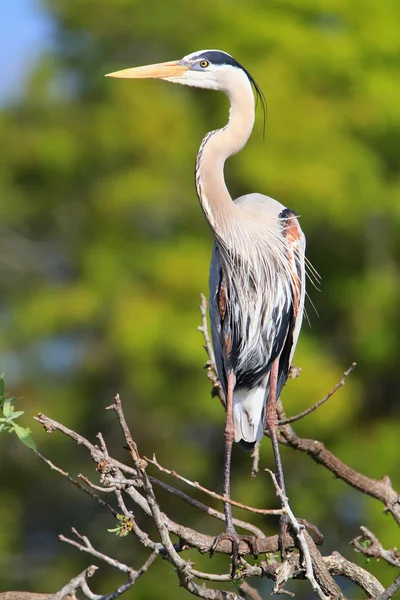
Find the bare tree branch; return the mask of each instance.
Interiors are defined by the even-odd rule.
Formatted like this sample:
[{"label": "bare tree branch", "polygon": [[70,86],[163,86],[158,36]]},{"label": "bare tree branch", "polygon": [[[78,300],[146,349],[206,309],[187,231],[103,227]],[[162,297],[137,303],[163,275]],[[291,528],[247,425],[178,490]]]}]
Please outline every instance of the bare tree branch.
[{"label": "bare tree branch", "polygon": [[[52,463],[52,462],[36,450],[36,455],[52,469],[60,474],[76,487],[96,501],[100,506],[106,507],[115,517],[118,514],[109,503],[105,501],[96,494],[95,494],[88,489],[83,486],[66,472]],[[109,492],[108,488],[106,492]]]},{"label": "bare tree branch", "polygon": [[[206,505],[190,496],[182,491],[170,485],[151,476],[148,477],[151,483],[160,487],[172,495],[176,496],[195,508],[207,513],[208,515],[216,518],[222,521],[225,521],[225,517],[223,513]],[[264,533],[257,527],[242,520],[235,518],[233,518],[234,525],[251,532],[257,537],[261,538],[264,537]]]},{"label": "bare tree branch", "polygon": [[308,531],[304,527],[304,537],[308,551],[309,551],[315,577],[324,593],[330,598],[336,598],[334,599],[344,598],[340,588],[331,575],[325,563],[321,554]]},{"label": "bare tree branch", "polygon": [[[51,600],[63,600],[66,596],[73,595],[77,589],[81,589],[89,599],[92,594],[88,596],[85,591],[87,588],[87,579],[93,576],[98,569],[98,567],[94,565],[91,565],[77,576],[72,579],[58,592],[51,597]],[[96,596],[96,600],[100,597]]]},{"label": "bare tree branch", "polygon": [[208,359],[205,365],[207,376],[212,385],[212,397],[218,397],[225,410],[226,408],[226,397],[217,373],[214,353],[212,344],[209,335],[208,330],[207,307],[207,301],[204,294],[200,294],[201,298],[201,304],[199,307],[202,319],[202,324],[197,328],[203,335],[204,341],[205,343],[203,347],[207,353]]},{"label": "bare tree branch", "polygon": [[396,593],[396,592],[400,590],[400,573],[396,578],[392,585],[385,591],[380,594],[376,599],[377,600],[390,600]]},{"label": "bare tree branch", "polygon": [[[319,581],[316,580],[314,568],[316,565],[316,561],[313,562],[310,551],[309,543],[307,542],[305,529],[296,519],[290,507],[288,499],[280,488],[273,472],[268,469],[265,470],[270,474],[278,496],[279,497],[285,514],[289,518],[290,527],[294,533],[300,550],[305,570],[305,575],[314,591],[321,600],[328,600],[328,597],[323,590]],[[329,596],[332,597],[341,597],[340,588],[332,581],[331,589],[334,588],[336,592],[338,591],[340,595],[338,596]],[[311,541],[313,545],[312,539],[308,536]]]},{"label": "bare tree branch", "polygon": [[330,392],[323,398],[307,409],[295,416],[291,417],[278,421],[278,425],[283,425],[287,424],[292,423],[301,419],[314,411],[318,408],[333,396],[340,388],[344,386],[347,378],[349,374],[353,371],[356,366],[356,362],[353,362],[347,371],[345,371],[343,376],[340,382],[334,386]]},{"label": "bare tree branch", "polygon": [[381,558],[393,566],[400,567],[400,552],[396,547],[389,550],[385,550],[375,535],[368,529],[364,526],[359,527],[364,534],[353,539],[350,543],[355,546],[356,549],[368,557],[377,559]]},{"label": "bare tree branch", "polygon": [[364,569],[346,559],[335,550],[332,555],[323,559],[329,571],[333,575],[340,575],[352,581],[365,591],[370,598],[374,598],[383,592],[384,588],[374,576]]},{"label": "bare tree branch", "polygon": [[176,471],[160,466],[154,454],[152,459],[145,457],[146,461],[155,466],[161,471],[176,478],[190,486],[203,492],[210,496],[223,502],[227,502],[243,510],[258,514],[267,515],[282,515],[282,509],[262,509],[250,507],[239,502],[228,499],[202,486],[198,482],[194,482],[180,475]]},{"label": "bare tree branch", "polygon": [[242,583],[241,583],[239,587],[240,596],[249,600],[262,600],[262,598],[256,589],[251,586],[246,581]]},{"label": "bare tree branch", "polygon": [[[19,591],[8,591],[4,592],[0,592],[0,600],[50,600],[52,594],[43,594],[31,592]],[[76,600],[71,596],[64,597],[69,600]]]},{"label": "bare tree branch", "polygon": [[135,573],[133,569],[122,563],[117,560],[97,551],[92,545],[87,537],[82,535],[74,528],[72,528],[72,531],[75,536],[83,542],[81,543],[76,541],[68,538],[63,535],[59,535],[59,540],[74,546],[81,551],[88,553],[93,556],[107,563],[117,569],[129,575],[131,579]]},{"label": "bare tree branch", "polygon": [[[271,476],[282,504],[282,510],[256,509],[234,502],[240,508],[264,515],[281,515],[283,511],[289,518],[295,539],[286,534],[285,548],[292,551],[282,564],[273,558],[250,566],[242,557],[239,572],[233,581],[228,573],[209,573],[196,570],[191,560],[184,560],[179,554],[184,550],[195,549],[201,553],[210,552],[215,538],[175,522],[162,512],[152,486],[157,486],[173,496],[180,498],[192,506],[214,517],[223,519],[223,514],[200,502],[178,489],[147,474],[149,464],[218,500],[223,500],[222,496],[160,465],[156,459],[141,458],[123,414],[121,401],[118,395],[111,408],[116,414],[133,463],[132,467],[125,465],[110,456],[104,439],[99,433],[99,447],[61,424],[41,414],[36,418],[48,432],[59,431],[87,449],[96,466],[101,485],[92,482],[86,477],[80,476],[78,481],[38,453],[41,460],[94,500],[109,510],[118,521],[117,531],[122,535],[131,534],[136,536],[143,545],[151,551],[152,563],[159,554],[173,565],[181,585],[191,594],[201,598],[237,600],[244,595],[252,599],[257,597],[258,592],[244,581],[250,577],[268,577],[275,582],[275,593],[292,594],[283,587],[289,579],[307,578],[319,598],[342,598],[343,596],[332,575],[340,574],[355,582],[371,597],[375,597],[385,591],[378,581],[363,569],[335,553],[330,557],[323,557],[301,522],[295,518],[285,497],[280,492],[273,474]],[[94,549],[89,540],[76,532],[78,541],[61,536],[62,540],[86,552],[124,572],[127,576],[127,581],[110,595],[94,596],[84,580],[81,587],[89,600],[112,600],[134,584],[137,573],[145,571],[152,564],[147,562],[139,572]],[[246,529],[255,530],[257,551],[271,555],[278,551],[278,535],[265,537],[262,531],[244,521],[236,520],[236,524]],[[135,509],[139,509],[151,518],[157,529],[161,541],[153,541],[146,532],[139,527],[135,517]],[[289,424],[280,426],[281,437],[280,441],[288,445],[305,444],[310,441],[297,438]],[[210,587],[210,583],[235,583],[242,584],[238,592]],[[120,513],[113,508],[98,495],[105,493],[115,495]],[[218,544],[217,552],[231,555],[232,543],[227,539]],[[244,557],[251,552],[246,542],[242,541],[239,547],[240,554]],[[391,559],[396,561],[395,550],[386,551],[379,547],[380,554],[390,552]],[[178,537],[177,543],[171,539],[171,535]],[[299,546],[300,554],[295,551],[295,546]]]},{"label": "bare tree branch", "polygon": [[[316,462],[322,465],[330,471],[336,476],[363,493],[380,500],[385,506],[385,511],[390,512],[398,524],[400,524],[400,497],[397,492],[393,489],[389,477],[385,476],[380,480],[370,478],[358,472],[347,465],[326,449],[323,443],[313,439],[299,438],[289,423],[285,425],[280,425],[280,442],[285,444],[295,449],[306,453]],[[285,420],[285,416],[281,403],[278,406],[278,415],[281,421]]]}]

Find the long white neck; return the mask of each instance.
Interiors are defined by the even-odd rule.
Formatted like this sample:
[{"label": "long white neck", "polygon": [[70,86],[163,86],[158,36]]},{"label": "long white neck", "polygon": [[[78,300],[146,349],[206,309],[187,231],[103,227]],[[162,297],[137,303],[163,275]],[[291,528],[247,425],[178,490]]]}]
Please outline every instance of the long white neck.
[{"label": "long white neck", "polygon": [[230,101],[230,108],[229,121],[224,128],[208,133],[203,140],[198,153],[196,163],[196,188],[199,201],[208,222],[217,240],[225,246],[229,248],[230,233],[238,218],[239,209],[233,202],[225,183],[224,174],[224,165],[227,158],[241,150],[246,143],[252,131],[255,117],[254,98],[250,82],[244,72],[238,72],[231,88],[224,90]]}]

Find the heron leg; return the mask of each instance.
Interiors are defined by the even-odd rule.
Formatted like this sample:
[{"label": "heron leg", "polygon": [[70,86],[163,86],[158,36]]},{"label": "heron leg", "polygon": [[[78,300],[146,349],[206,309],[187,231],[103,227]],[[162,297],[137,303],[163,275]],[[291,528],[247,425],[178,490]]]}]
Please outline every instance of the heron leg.
[{"label": "heron leg", "polygon": [[266,421],[272,443],[273,451],[276,467],[276,474],[277,482],[281,490],[285,495],[285,487],[282,464],[279,448],[279,444],[277,434],[278,419],[277,414],[277,389],[279,366],[279,357],[273,362],[270,373],[270,381],[269,379],[270,386],[268,398],[266,406]]},{"label": "heron leg", "polygon": [[[223,497],[230,499],[231,485],[231,462],[232,448],[234,439],[233,400],[234,374],[230,372],[227,379],[227,399],[226,412],[225,435],[224,477],[223,484]],[[230,503],[226,502],[224,504],[225,521],[227,530],[234,531],[232,516],[232,507]]]},{"label": "heron leg", "polygon": [[[270,386],[268,398],[266,406],[266,422],[271,439],[276,468],[276,477],[278,485],[284,495],[286,495],[285,486],[282,463],[280,453],[277,432],[278,421],[277,412],[277,388],[279,368],[279,357],[273,362],[270,373]],[[288,522],[286,517],[282,515],[280,522],[279,548],[282,559],[285,557],[285,537]]]},{"label": "heron leg", "polygon": [[[229,372],[227,379],[227,392],[226,413],[225,436],[224,472],[223,489],[223,496],[229,500],[231,497],[231,462],[232,448],[235,434],[233,416],[233,391],[235,380],[234,372]],[[214,542],[210,551],[210,555],[213,555],[219,542],[225,539],[229,539],[232,544],[232,562],[231,577],[234,578],[239,562],[239,544],[241,540],[246,542],[255,557],[258,555],[255,536],[242,536],[237,533],[233,524],[232,509],[230,502],[224,502],[224,508],[226,531],[215,538]]]}]

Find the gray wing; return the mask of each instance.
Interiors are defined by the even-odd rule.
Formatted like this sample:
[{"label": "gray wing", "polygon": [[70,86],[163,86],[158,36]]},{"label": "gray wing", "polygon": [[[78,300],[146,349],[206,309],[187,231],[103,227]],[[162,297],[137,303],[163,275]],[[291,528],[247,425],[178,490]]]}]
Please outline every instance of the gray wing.
[{"label": "gray wing", "polygon": [[[305,287],[304,274],[304,237],[293,212],[285,208],[282,214],[284,235],[291,236],[291,250],[288,260],[297,276],[298,286],[293,286],[292,293],[288,294],[279,284],[278,274],[275,296],[268,298],[269,308],[265,304],[260,314],[249,313],[244,315],[238,313],[238,304],[233,296],[239,291],[232,287],[226,279],[223,261],[218,245],[214,244],[210,273],[210,309],[212,337],[218,376],[226,392],[226,374],[228,370],[226,347],[230,348],[229,366],[235,373],[237,387],[250,389],[258,385],[267,378],[273,361],[279,356],[278,395],[285,384],[302,322]],[[241,321],[247,324],[245,328],[249,335],[251,330],[256,337],[247,339],[247,344],[242,343],[243,328]],[[256,331],[250,326],[253,320],[259,325]],[[263,314],[270,316],[265,321]]]},{"label": "gray wing", "polygon": [[220,252],[217,244],[214,242],[210,271],[210,278],[209,282],[210,292],[209,306],[210,310],[211,333],[217,371],[222,386],[226,394],[226,378],[227,366],[225,363],[225,356],[222,338],[222,324],[224,313],[227,309],[223,305],[223,301],[220,295],[224,286],[221,261]]},{"label": "gray wing", "polygon": [[[293,343],[293,333],[296,321],[291,300],[285,294],[279,295],[275,299],[276,303],[267,312],[272,315],[262,327],[262,319],[258,322],[259,315],[252,313],[245,315],[239,313],[239,303],[235,301],[235,287],[232,283],[227,281],[222,263],[221,252],[217,244],[214,244],[210,273],[210,308],[211,330],[216,366],[219,378],[225,392],[227,384],[227,373],[230,368],[234,371],[236,379],[236,387],[251,389],[262,383],[268,376],[273,361],[281,354],[278,387],[279,392],[286,380]],[[257,338],[255,343],[249,338],[244,345],[242,337],[244,329],[250,334],[250,330],[254,330],[249,322],[256,319],[259,326],[256,333]],[[242,321],[246,322],[246,327],[242,328]],[[227,348],[229,348],[229,359],[227,355]]]}]

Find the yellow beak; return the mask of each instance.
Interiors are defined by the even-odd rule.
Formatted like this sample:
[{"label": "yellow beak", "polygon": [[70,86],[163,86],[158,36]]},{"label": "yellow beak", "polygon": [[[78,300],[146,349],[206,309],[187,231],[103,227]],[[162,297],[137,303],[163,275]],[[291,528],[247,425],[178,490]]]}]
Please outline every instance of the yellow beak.
[{"label": "yellow beak", "polygon": [[188,66],[181,65],[179,61],[170,61],[172,62],[167,62],[144,66],[126,69],[107,74],[106,77],[125,78],[159,78],[161,79],[171,77],[178,77],[188,70]]}]

